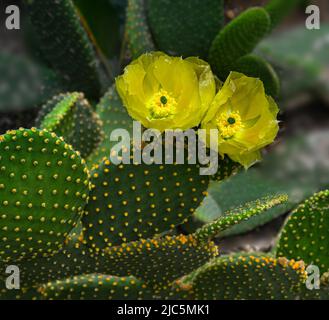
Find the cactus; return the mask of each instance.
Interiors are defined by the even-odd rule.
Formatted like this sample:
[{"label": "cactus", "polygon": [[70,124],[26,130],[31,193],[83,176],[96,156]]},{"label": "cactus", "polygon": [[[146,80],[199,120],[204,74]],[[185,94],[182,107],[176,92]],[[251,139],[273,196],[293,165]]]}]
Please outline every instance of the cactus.
[{"label": "cactus", "polygon": [[[218,250],[216,245],[212,242],[200,243],[193,235],[187,236],[179,235],[177,236],[167,236],[159,239],[155,238],[147,240],[142,240],[117,247],[109,248],[105,250],[108,255],[110,265],[113,271],[116,275],[123,276],[124,274],[133,275],[143,280],[153,289],[156,294],[167,288],[177,279],[187,274],[202,265],[210,259],[218,255]],[[184,265],[179,262],[184,260]]]},{"label": "cactus", "polygon": [[7,261],[51,255],[62,247],[65,237],[76,224],[82,213],[89,196],[89,182],[88,171],[82,158],[67,144],[53,133],[46,131],[39,131],[35,129],[27,130],[12,131],[0,137],[0,143],[1,155],[0,159],[1,173],[0,197],[1,207],[1,219],[2,227],[0,232],[1,242],[0,256],[2,260]]},{"label": "cactus", "polygon": [[[242,167],[226,154],[218,159],[218,172],[212,176],[200,175],[201,163],[170,164],[146,163],[138,164],[133,158],[133,152],[147,152],[148,143],[136,146],[132,138],[122,143],[128,151],[127,156],[113,149],[112,133],[117,129],[126,129],[129,134],[133,132],[133,120],[126,111],[114,85],[109,85],[105,58],[100,49],[91,16],[83,17],[82,2],[70,0],[45,1],[25,0],[28,14],[37,33],[42,58],[48,64],[39,68],[63,81],[60,90],[44,77],[45,93],[37,92],[36,104],[41,105],[35,128],[9,131],[0,137],[0,299],[37,299],[46,300],[99,299],[328,299],[328,259],[323,242],[327,241],[328,190],[320,192],[293,211],[283,229],[275,251],[267,254],[261,252],[232,254],[220,257],[221,238],[254,228],[292,209],[327,181],[326,171],[321,167],[321,180],[301,169],[308,181],[297,200],[294,196],[296,185],[282,185],[282,181],[268,178],[266,170],[275,171],[273,162],[280,165],[279,173],[290,177],[282,153],[265,160],[263,168],[237,173]],[[189,4],[181,0],[128,0],[126,35],[133,57],[145,51],[160,49],[182,55],[199,55],[207,59],[208,53],[219,78],[223,81],[229,71],[236,70],[264,79],[268,94],[276,96],[279,87],[275,73],[266,61],[251,53],[257,44],[281,18],[285,6],[278,0],[262,8],[251,8],[223,27],[223,0],[192,0]],[[192,100],[208,113],[217,89],[221,90],[221,81],[210,72],[205,77],[201,69],[208,66],[199,60],[187,59],[182,66],[194,66],[184,84],[187,88],[198,79],[200,99]],[[318,262],[322,274],[320,292],[310,292],[305,285],[307,266]],[[140,89],[133,82],[148,77],[156,77],[158,72],[144,70],[125,81],[130,90],[118,87],[122,99]],[[4,286],[7,275],[5,269],[10,264],[15,264],[20,270],[21,288],[13,291]],[[203,215],[204,223],[187,235],[180,232],[191,217]],[[147,110],[152,91],[147,84],[141,82],[145,96],[134,96],[140,103]],[[169,116],[175,117],[176,101],[172,98]],[[325,147],[306,151],[324,156]],[[161,107],[165,107],[168,102],[167,96],[160,96]],[[318,241],[308,226],[318,228]],[[184,25],[176,25],[182,16],[188,22]],[[201,120],[190,129],[195,132],[201,125]],[[297,168],[298,162],[295,158],[287,159]],[[159,99],[154,98],[154,106],[159,107]],[[287,146],[298,159],[299,153]],[[182,114],[191,120],[194,114]],[[189,89],[182,100],[189,98]],[[161,121],[161,111],[158,118],[152,120]],[[113,7],[120,5],[112,0]],[[168,15],[173,21],[167,24]],[[214,83],[208,89],[207,82]]]},{"label": "cactus", "polygon": [[221,79],[225,79],[237,60],[253,51],[256,46],[264,36],[268,34],[271,22],[270,18],[266,10],[262,8],[251,8],[241,14],[224,28],[221,31],[214,40],[209,51],[209,60],[215,71]]},{"label": "cactus", "polygon": [[[256,57],[251,58],[245,56],[251,54],[261,40],[294,8],[299,4],[300,0],[289,1],[273,0],[264,7],[254,7],[248,9],[224,26],[224,0],[191,0],[187,2],[182,0],[130,0],[127,9],[127,17],[126,32],[131,51],[134,58],[147,51],[161,50],[173,54],[184,56],[198,56],[209,61],[213,69],[221,80],[225,79],[230,71],[244,71],[247,75],[260,77],[264,82],[266,90],[269,95],[277,96],[279,88],[278,78],[273,70],[263,59]],[[179,22],[184,19],[184,23]]]},{"label": "cactus", "polygon": [[187,2],[183,0],[147,0],[148,21],[157,46],[162,51],[166,51],[172,54],[186,57],[194,55],[206,59],[208,55],[208,50],[212,40],[223,26],[224,22],[224,13],[223,0],[191,0]]},{"label": "cactus", "polygon": [[103,92],[102,86],[106,85],[108,81],[108,77],[103,66],[99,55],[94,43],[90,40],[87,33],[82,24],[72,0],[61,0],[56,2],[49,0],[44,1],[24,0],[31,23],[37,33],[38,42],[43,55],[49,64],[62,75],[70,90],[83,91],[87,97],[96,98]]},{"label": "cactus", "polygon": [[[316,133],[312,133],[307,136],[296,135],[288,138],[285,142],[276,147],[265,157],[261,166],[249,169],[247,172],[242,171],[226,180],[211,183],[208,191],[208,195],[202,204],[196,211],[194,216],[198,224],[208,223],[221,217],[227,212],[231,211],[247,202],[253,201],[269,195],[284,193],[288,194],[289,198],[287,202],[283,204],[270,209],[263,214],[252,217],[225,231],[221,232],[221,237],[226,237],[247,232],[265,224],[273,220],[296,207],[300,202],[309,197],[318,190],[328,185],[328,167],[324,162],[319,160],[328,156],[328,152],[323,147],[323,143],[328,140],[328,130],[323,130]],[[319,155],[316,159],[311,157],[312,153]]]},{"label": "cactus", "polygon": [[147,298],[147,293],[146,286],[140,281],[133,277],[118,277],[95,274],[88,275],[84,275],[55,281],[44,285],[38,289],[43,299],[50,300],[81,300],[85,299],[92,300],[114,300],[119,299],[134,300]]},{"label": "cactus", "polygon": [[235,225],[238,225],[241,221],[250,219],[250,218],[258,215],[261,213],[287,201],[287,195],[279,195],[271,198],[265,198],[252,202],[248,203],[243,206],[239,208],[235,208],[233,212],[226,213],[221,217],[215,221],[207,224],[202,227],[195,232],[195,237],[200,241],[218,236],[221,232],[225,231]]},{"label": "cactus", "polygon": [[293,257],[297,259],[302,259],[307,264],[313,267],[317,267],[320,272],[319,287],[310,288],[304,285],[299,293],[299,299],[308,300],[329,300],[329,292],[328,269],[329,263],[326,246],[328,242],[328,227],[329,219],[328,215],[329,195],[329,190],[324,190],[315,194],[301,204],[291,213],[281,231],[275,247],[273,251],[276,256],[284,255],[288,257]]},{"label": "cactus", "polygon": [[96,112],[98,116],[102,122],[102,130],[104,133],[104,138],[102,142],[92,153],[87,159],[87,162],[90,167],[101,162],[103,158],[107,158],[110,156],[109,152],[114,146],[118,141],[111,141],[111,134],[117,129],[125,129],[130,134],[132,134],[133,122],[131,118],[128,114],[126,110],[123,106],[121,101],[117,93],[115,86],[113,84],[107,92],[96,107]]},{"label": "cactus", "polygon": [[239,59],[236,63],[235,70],[239,72],[247,74],[250,76],[262,79],[264,83],[264,87],[265,87],[268,94],[274,97],[278,96],[280,92],[280,81],[277,74],[271,65],[265,60],[255,55],[245,55]]},{"label": "cactus", "polygon": [[198,269],[181,281],[184,287],[188,287],[196,299],[201,300],[209,300],[213,299],[217,300],[230,299],[291,299],[296,297],[306,278],[305,266],[302,262],[298,262],[284,258],[275,258],[265,255],[241,255],[237,254],[232,256],[225,256],[213,260]]},{"label": "cactus", "polygon": [[320,279],[320,286],[319,288],[315,288],[312,290],[308,289],[305,285],[301,291],[299,297],[302,300],[329,300],[329,284],[328,280],[329,276],[329,272],[325,272]]},{"label": "cactus", "polygon": [[39,114],[36,120],[36,126],[54,132],[59,136],[61,136],[78,151],[80,152],[82,157],[85,158],[91,154],[99,145],[103,138],[104,134],[102,130],[102,124],[97,114],[93,111],[91,106],[82,93],[68,93],[56,96],[46,103],[39,112]]},{"label": "cactus", "polygon": [[200,176],[198,167],[194,165],[173,165],[141,164],[137,165],[129,164],[113,165],[110,160],[106,159],[91,172],[93,188],[83,221],[86,238],[92,247],[102,248],[149,237],[155,234],[159,234],[170,229],[183,222],[192,214],[201,202],[208,185],[209,179],[205,176]]},{"label": "cactus", "polygon": [[292,213],[287,220],[285,225],[283,228],[278,241],[276,249],[276,255],[281,256],[292,257],[303,260],[308,264],[313,264],[318,266],[321,272],[327,272],[329,268],[329,258],[327,253],[326,244],[328,241],[329,234],[328,229],[329,217],[328,219],[329,209],[329,190],[325,190],[314,195],[299,206]]},{"label": "cactus", "polygon": [[145,12],[145,0],[128,0],[127,12],[126,21],[126,35],[128,38],[129,48],[131,53],[134,58],[136,58],[145,52],[149,51],[153,51],[155,48],[152,37],[147,22],[147,18]]}]

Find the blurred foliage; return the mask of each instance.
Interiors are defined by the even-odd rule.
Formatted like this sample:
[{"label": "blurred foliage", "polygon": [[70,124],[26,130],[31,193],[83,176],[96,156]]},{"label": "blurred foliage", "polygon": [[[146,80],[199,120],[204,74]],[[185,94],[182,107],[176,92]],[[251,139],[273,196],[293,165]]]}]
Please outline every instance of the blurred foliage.
[{"label": "blurred foliage", "polygon": [[301,95],[306,93],[310,94],[313,98],[322,98],[329,103],[329,57],[328,53],[329,49],[329,25],[323,23],[320,30],[309,30],[302,26],[289,30],[280,33],[263,41],[258,47],[258,53],[270,61],[279,75],[282,82],[282,91],[281,93],[284,104]]}]

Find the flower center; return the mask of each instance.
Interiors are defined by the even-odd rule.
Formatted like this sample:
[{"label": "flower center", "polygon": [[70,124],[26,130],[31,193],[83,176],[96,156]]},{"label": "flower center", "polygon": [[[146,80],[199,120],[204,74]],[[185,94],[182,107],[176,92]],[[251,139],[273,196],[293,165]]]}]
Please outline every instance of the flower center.
[{"label": "flower center", "polygon": [[221,137],[224,139],[228,139],[235,135],[235,134],[243,128],[243,124],[242,123],[241,118],[238,112],[233,112],[229,115],[225,114],[220,114],[217,118],[216,120],[217,126],[220,132]]},{"label": "flower center", "polygon": [[175,99],[169,95],[167,91],[166,91],[162,89],[160,91],[155,94],[153,96],[148,104],[148,108],[150,113],[150,119],[152,120],[157,119],[166,119],[172,117],[176,112],[177,103]]},{"label": "flower center", "polygon": [[229,117],[227,121],[230,125],[232,125],[236,122],[235,118],[231,117]]},{"label": "flower center", "polygon": [[163,105],[167,104],[168,100],[166,96],[161,96],[160,100]]}]

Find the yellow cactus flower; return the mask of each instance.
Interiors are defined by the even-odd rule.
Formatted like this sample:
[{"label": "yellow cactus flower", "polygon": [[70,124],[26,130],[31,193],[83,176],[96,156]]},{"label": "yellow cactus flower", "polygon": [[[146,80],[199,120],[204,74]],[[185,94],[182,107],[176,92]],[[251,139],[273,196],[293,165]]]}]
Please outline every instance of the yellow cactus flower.
[{"label": "yellow cactus flower", "polygon": [[[216,96],[211,105],[207,114],[202,122],[202,128],[207,130],[207,143],[209,147],[217,149],[222,156],[227,155],[233,160],[241,164],[245,167],[249,167],[255,162],[261,159],[261,149],[274,141],[279,129],[277,115],[279,110],[276,104],[272,98],[266,95],[262,81],[258,79],[249,77],[236,72],[232,72]],[[214,134],[218,135],[218,146],[210,146],[211,141],[217,141],[209,138]]]},{"label": "yellow cactus flower", "polygon": [[128,112],[132,118],[141,122],[144,127],[156,129],[163,131],[167,129],[180,129],[185,130],[199,125],[200,124],[216,94],[216,86],[214,76],[209,65],[204,61],[194,57],[183,59],[179,57],[172,57],[160,52],[155,52],[142,55],[125,68],[124,74],[120,76],[116,79],[116,84],[117,90]]}]

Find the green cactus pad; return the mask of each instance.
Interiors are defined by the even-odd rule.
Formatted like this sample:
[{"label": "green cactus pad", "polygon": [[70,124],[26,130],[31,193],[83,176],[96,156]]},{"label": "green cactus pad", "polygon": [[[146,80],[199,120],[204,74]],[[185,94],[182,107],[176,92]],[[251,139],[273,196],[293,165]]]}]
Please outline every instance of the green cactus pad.
[{"label": "green cactus pad", "polygon": [[215,175],[211,176],[211,179],[215,181],[221,181],[230,177],[231,176],[235,174],[242,168],[241,165],[231,160],[229,157],[225,156],[224,158],[219,157],[218,164],[218,169]]},{"label": "green cactus pad", "polygon": [[69,278],[48,283],[39,288],[39,292],[41,292],[43,299],[48,300],[125,300],[134,300],[146,298],[145,294],[146,292],[146,286],[139,280],[134,277],[119,277],[97,274],[90,274],[88,275],[82,275]]},{"label": "green cactus pad", "polygon": [[133,275],[140,279],[145,281],[156,293],[169,288],[173,281],[189,273],[214,257],[218,255],[218,250],[213,242],[203,243],[199,243],[192,235],[186,236],[181,235],[173,237],[167,236],[163,238],[156,239],[142,240],[106,249],[110,264],[114,274],[114,270],[118,276]]},{"label": "green cactus pad", "polygon": [[198,56],[206,60],[212,41],[223,26],[224,22],[224,0],[191,0],[187,1],[183,0],[148,0],[147,5],[148,21],[158,49],[176,55],[181,55],[185,57],[192,56]]},{"label": "green cactus pad", "polygon": [[41,295],[37,290],[36,288],[30,288],[26,289],[26,288],[18,290],[12,289],[14,290],[9,290],[4,288],[0,288],[0,301],[3,300],[7,300],[5,301],[12,300],[37,300],[41,299]]},{"label": "green cactus pad", "polygon": [[289,258],[302,259],[308,264],[313,264],[318,266],[322,272],[326,272],[329,268],[329,258],[326,245],[329,243],[329,189],[318,193],[313,196],[300,205],[288,218],[282,231],[277,245],[276,252],[276,256],[286,256]]},{"label": "green cactus pad", "polygon": [[212,67],[221,80],[224,80],[233,69],[234,64],[242,57],[252,52],[256,46],[264,36],[266,36],[270,28],[271,21],[269,16],[265,9],[261,8],[252,8],[245,11],[221,30],[214,40],[211,46],[208,59]]},{"label": "green cactus pad", "polygon": [[[0,274],[0,299],[40,299],[40,293],[38,293],[37,288],[43,285],[60,279],[64,279],[85,274],[100,273],[108,272],[111,268],[108,263],[108,257],[103,253],[94,253],[84,246],[79,241],[73,242],[70,241],[70,243],[66,243],[64,247],[57,253],[49,257],[41,257],[26,261],[24,260],[14,263],[20,268],[20,276],[21,290],[7,290],[4,286],[6,278],[8,275],[4,273]],[[6,264],[1,270],[4,272]]]},{"label": "green cactus pad", "polygon": [[17,261],[22,258],[27,257],[44,256],[51,255],[62,246],[66,236],[77,223],[87,202],[89,193],[89,174],[84,161],[72,148],[54,134],[43,130],[33,129],[29,130],[21,129],[16,131],[11,131],[0,137],[0,240],[0,260],[12,260]]},{"label": "green cactus pad", "polygon": [[[34,259],[15,262],[20,271],[20,278],[21,290],[16,291],[16,296],[24,296],[29,289],[35,289],[46,283],[54,281],[84,274],[99,273],[108,272],[110,269],[107,258],[104,253],[94,253],[80,243],[76,242],[67,244],[58,252],[48,257],[39,257]],[[4,273],[5,268],[2,268],[0,275],[1,286],[0,289],[3,295],[12,295],[11,291],[5,289],[1,284],[5,284],[5,280],[8,275]]]},{"label": "green cactus pad", "polygon": [[197,231],[194,235],[196,239],[200,241],[204,241],[215,237],[220,235],[220,233],[245,220],[247,220],[254,216],[258,215],[270,209],[275,206],[283,203],[287,201],[288,197],[285,195],[279,195],[271,197],[267,197],[245,204],[245,205],[235,209],[231,212],[226,213],[222,217],[215,221],[205,225]]},{"label": "green cactus pad", "polygon": [[300,299],[305,300],[329,300],[329,272],[326,272],[321,276],[320,281],[320,288],[315,288],[312,290],[310,290],[305,286],[300,295]]},{"label": "green cactus pad", "polygon": [[237,255],[220,257],[213,260],[201,267],[190,276],[189,283],[192,288],[195,298],[199,300],[245,299],[250,299],[254,300],[259,299],[265,300],[274,299],[292,299],[296,297],[300,288],[304,283],[306,279],[306,274],[303,262],[298,262],[284,258],[275,259],[270,256]]},{"label": "green cactus pad", "polygon": [[59,94],[46,103],[40,111],[36,122],[36,126],[54,132],[59,136],[63,137],[67,143],[71,144],[76,150],[80,152],[83,158],[87,157],[94,150],[98,147],[104,137],[104,134],[102,130],[102,123],[97,114],[93,110],[88,101],[84,97],[82,93],[73,92],[73,93]]},{"label": "green cactus pad", "polygon": [[91,167],[95,164],[99,163],[103,158],[107,158],[110,156],[111,150],[114,145],[118,143],[117,141],[111,141],[111,135],[114,130],[119,129],[125,129],[132,136],[133,120],[128,114],[126,109],[122,104],[121,100],[117,92],[115,84],[113,85],[104,96],[96,107],[96,112],[103,123],[104,139],[98,148],[88,157],[87,162],[88,166]]},{"label": "green cactus pad", "polygon": [[308,289],[306,285],[302,287],[299,297],[302,300],[329,300],[329,272],[325,272],[321,277],[320,282],[320,287],[318,288],[313,288],[312,290]]},{"label": "green cactus pad", "polygon": [[195,210],[199,206],[205,195],[210,177],[200,175],[198,165],[171,165],[124,164],[114,165],[108,160],[104,160],[99,166],[97,165],[91,173],[93,185],[89,203],[82,221],[85,228],[85,235],[88,245],[94,248],[102,248],[140,239],[153,237],[155,235],[172,229],[177,225],[184,222]]},{"label": "green cactus pad", "polygon": [[102,81],[105,78],[99,57],[82,24],[72,0],[57,0],[59,1],[47,0],[40,1],[34,0],[23,0],[27,8],[27,12],[34,29],[35,34],[38,38],[39,46],[44,56],[53,68],[63,75],[70,90],[75,90],[84,92],[90,98],[96,98],[102,93]]},{"label": "green cactus pad", "polygon": [[130,51],[134,59],[146,52],[155,51],[155,46],[152,39],[147,20],[145,9],[145,0],[128,0],[128,3],[126,11],[126,34]]},{"label": "green cactus pad", "polygon": [[245,74],[252,77],[259,78],[263,81],[266,93],[273,97],[278,97],[280,90],[280,81],[277,74],[272,67],[267,61],[262,58],[255,55],[246,55],[238,60],[234,67],[234,70]]}]

